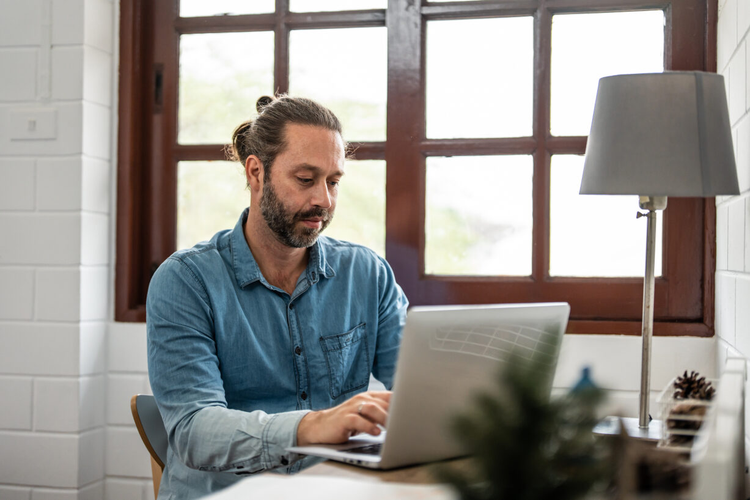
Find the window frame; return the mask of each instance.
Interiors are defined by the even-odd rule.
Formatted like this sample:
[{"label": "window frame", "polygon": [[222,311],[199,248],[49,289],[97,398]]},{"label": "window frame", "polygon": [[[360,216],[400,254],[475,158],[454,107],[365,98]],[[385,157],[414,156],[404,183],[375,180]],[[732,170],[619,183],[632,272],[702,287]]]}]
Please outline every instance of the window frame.
[{"label": "window frame", "polygon": [[[276,0],[276,14],[179,18],[178,0],[121,0],[117,242],[115,320],[144,322],[147,285],[156,267],[174,251],[176,243],[176,171],[178,161],[223,160],[223,145],[177,145],[177,118],[179,35],[188,33],[271,31],[275,33],[274,86],[280,93],[289,89],[289,32],[294,29],[388,26],[388,90],[386,142],[355,143],[355,160],[386,160],[386,256],[412,304],[567,301],[573,306],[568,332],[640,335],[643,278],[576,278],[548,276],[550,159],[553,154],[584,154],[587,137],[556,137],[549,134],[551,25],[553,14],[663,9],[665,13],[665,69],[715,71],[717,0],[680,0],[653,2],[642,0],[521,0],[442,3],[389,0],[387,10],[305,13],[288,13],[288,0]],[[425,275],[424,271],[425,163],[428,156],[493,155],[497,154],[531,154],[534,161],[534,210],[532,275],[528,277],[481,277]],[[479,139],[426,139],[425,132],[425,27],[430,20],[534,16],[534,105],[532,137]],[[654,335],[712,336],[714,331],[715,199],[670,198],[664,217],[664,275],[656,280]]]}]

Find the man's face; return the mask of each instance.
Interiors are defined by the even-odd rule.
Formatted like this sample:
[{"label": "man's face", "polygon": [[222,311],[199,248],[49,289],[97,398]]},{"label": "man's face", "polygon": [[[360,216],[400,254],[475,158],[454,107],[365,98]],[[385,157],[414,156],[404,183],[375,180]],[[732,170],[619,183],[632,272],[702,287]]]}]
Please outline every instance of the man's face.
[{"label": "man's face", "polygon": [[339,134],[321,127],[293,124],[288,124],[285,129],[286,149],[274,159],[270,176],[264,178],[260,208],[263,218],[277,239],[287,247],[304,248],[313,245],[322,231],[330,224],[334,214],[339,181],[343,175],[344,155],[343,142]]}]

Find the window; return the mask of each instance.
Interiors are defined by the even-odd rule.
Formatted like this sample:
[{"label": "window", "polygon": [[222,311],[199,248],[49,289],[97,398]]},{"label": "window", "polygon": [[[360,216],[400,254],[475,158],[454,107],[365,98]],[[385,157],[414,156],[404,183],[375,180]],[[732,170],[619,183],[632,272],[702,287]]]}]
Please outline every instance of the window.
[{"label": "window", "polygon": [[[712,70],[715,65],[715,2],[685,0],[655,4],[641,0],[565,0],[416,2],[407,0],[368,0],[355,3],[341,0],[278,0],[274,1],[122,0],[116,319],[122,321],[144,321],[147,284],[155,268],[176,249],[213,235],[216,223],[203,220],[207,213],[230,228],[248,199],[239,165],[224,162],[223,146],[235,125],[249,118],[259,95],[287,91],[319,100],[339,114],[354,151],[335,220],[327,234],[364,243],[386,256],[412,304],[568,301],[572,307],[569,332],[640,334],[645,223],[635,221],[636,199],[577,196],[597,79],[608,74],[673,70]],[[656,335],[713,335],[714,200],[671,198],[662,219],[660,273],[656,285],[655,330]]]}]

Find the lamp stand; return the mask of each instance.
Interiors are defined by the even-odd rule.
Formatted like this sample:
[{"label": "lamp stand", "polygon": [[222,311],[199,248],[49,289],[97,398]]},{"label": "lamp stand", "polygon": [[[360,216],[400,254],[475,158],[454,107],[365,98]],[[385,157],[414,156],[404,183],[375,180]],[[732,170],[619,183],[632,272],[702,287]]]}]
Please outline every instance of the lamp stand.
[{"label": "lamp stand", "polygon": [[647,217],[646,267],[644,281],[642,324],[642,348],[641,379],[639,397],[639,418],[629,418],[607,417],[596,426],[594,433],[604,435],[613,435],[620,433],[620,425],[624,426],[629,436],[651,442],[656,442],[660,440],[662,435],[661,421],[651,419],[649,412],[651,343],[653,331],[653,315],[655,280],[656,211],[666,209],[667,203],[667,196],[639,196],[639,207],[648,213],[638,213],[637,217]]},{"label": "lamp stand", "polygon": [[651,345],[653,330],[653,316],[655,280],[655,251],[656,229],[656,211],[666,209],[667,203],[667,196],[639,196],[639,205],[641,209],[649,211],[646,215],[639,212],[638,217],[645,216],[647,221],[646,265],[644,283],[642,320],[642,354],[639,415],[639,429],[648,429],[651,418],[649,414],[650,379]]}]

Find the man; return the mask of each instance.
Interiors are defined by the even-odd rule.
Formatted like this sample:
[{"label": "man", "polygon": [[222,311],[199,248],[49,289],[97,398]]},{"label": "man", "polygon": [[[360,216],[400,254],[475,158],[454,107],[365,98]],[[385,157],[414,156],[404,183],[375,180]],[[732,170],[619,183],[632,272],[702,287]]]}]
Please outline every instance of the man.
[{"label": "man", "polygon": [[283,467],[286,472],[297,472],[305,461],[285,447],[315,443],[341,443],[357,432],[377,435],[386,421],[390,392],[366,392],[371,373],[390,390],[407,302],[387,263],[365,247],[318,236],[333,218],[340,181],[344,174],[345,148],[339,121],[329,110],[310,100],[283,96],[258,100],[259,117],[238,127],[233,138],[233,155],[243,163],[252,200],[233,230],[220,231],[211,240],[174,254],[161,265],[152,279],[147,300],[148,355],[150,382],[168,432],[169,450],[159,495],[160,500],[197,498],[234,483],[244,475]]}]

